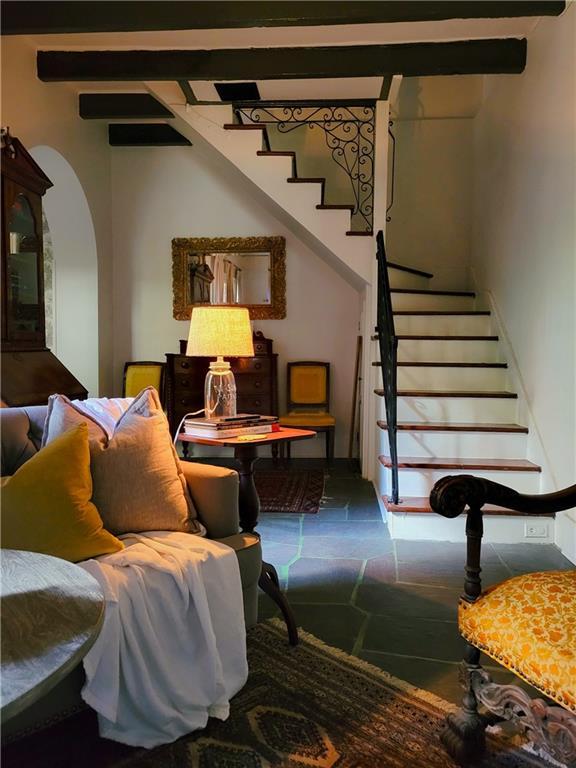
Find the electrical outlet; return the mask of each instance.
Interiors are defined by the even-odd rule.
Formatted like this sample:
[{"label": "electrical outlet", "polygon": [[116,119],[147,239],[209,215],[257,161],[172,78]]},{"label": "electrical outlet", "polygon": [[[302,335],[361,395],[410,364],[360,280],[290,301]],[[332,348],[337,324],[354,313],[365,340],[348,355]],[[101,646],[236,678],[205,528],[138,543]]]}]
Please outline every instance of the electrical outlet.
[{"label": "electrical outlet", "polygon": [[525,523],[525,538],[548,538],[548,523]]}]

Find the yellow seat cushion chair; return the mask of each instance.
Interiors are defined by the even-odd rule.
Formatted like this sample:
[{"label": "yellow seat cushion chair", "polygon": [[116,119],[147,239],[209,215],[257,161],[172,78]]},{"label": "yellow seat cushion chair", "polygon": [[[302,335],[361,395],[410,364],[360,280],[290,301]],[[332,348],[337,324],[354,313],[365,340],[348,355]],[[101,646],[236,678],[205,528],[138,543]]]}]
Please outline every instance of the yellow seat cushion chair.
[{"label": "yellow seat cushion chair", "polygon": [[[309,429],[324,432],[326,436],[326,456],[329,461],[333,458],[334,448],[334,436],[336,420],[329,412],[330,400],[330,364],[326,362],[304,361],[287,363],[287,413],[280,417],[280,425],[285,427]],[[286,447],[288,458],[290,458],[290,442]]]},{"label": "yellow seat cushion chair", "polygon": [[470,643],[529,683],[543,694],[576,713],[576,571],[535,572],[515,577],[488,589],[473,604],[461,599],[459,605],[459,626],[461,635]]}]

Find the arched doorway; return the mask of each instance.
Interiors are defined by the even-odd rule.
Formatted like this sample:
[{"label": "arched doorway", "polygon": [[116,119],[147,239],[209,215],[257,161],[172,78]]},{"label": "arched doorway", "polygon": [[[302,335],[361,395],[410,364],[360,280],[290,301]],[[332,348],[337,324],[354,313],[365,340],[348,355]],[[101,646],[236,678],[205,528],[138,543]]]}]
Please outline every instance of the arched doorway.
[{"label": "arched doorway", "polygon": [[98,395],[98,270],[96,240],[91,214],[84,191],[71,165],[59,152],[48,146],[36,146],[29,152],[55,185],[43,197],[43,207],[51,238],[53,262],[53,327],[54,349],[57,356],[88,390],[90,396]]}]

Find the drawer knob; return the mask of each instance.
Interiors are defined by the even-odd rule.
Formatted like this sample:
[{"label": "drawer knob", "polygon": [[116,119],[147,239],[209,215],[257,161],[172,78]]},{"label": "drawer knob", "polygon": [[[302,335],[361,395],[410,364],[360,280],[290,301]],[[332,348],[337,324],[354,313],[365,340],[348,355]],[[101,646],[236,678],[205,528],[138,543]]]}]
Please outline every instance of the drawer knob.
[{"label": "drawer knob", "polygon": [[186,361],[182,361],[181,363],[181,367],[187,369],[190,367],[190,363]]},{"label": "drawer knob", "polygon": [[256,381],[254,384],[255,388],[260,388],[262,386],[262,382],[260,381]]},{"label": "drawer knob", "polygon": [[182,398],[180,401],[180,402],[182,405],[186,405],[188,404],[188,400],[186,398]]},{"label": "drawer knob", "polygon": [[260,370],[262,366],[263,365],[259,362],[256,362],[254,367],[255,367],[256,370]]},{"label": "drawer knob", "polygon": [[256,407],[260,407],[261,405],[261,401],[259,400],[254,400],[254,406]]},{"label": "drawer knob", "polygon": [[255,350],[258,354],[259,353],[263,351],[263,346],[262,344],[259,344],[255,345]]},{"label": "drawer knob", "polygon": [[188,387],[189,385],[189,380],[186,378],[182,378],[180,384],[184,387]]}]

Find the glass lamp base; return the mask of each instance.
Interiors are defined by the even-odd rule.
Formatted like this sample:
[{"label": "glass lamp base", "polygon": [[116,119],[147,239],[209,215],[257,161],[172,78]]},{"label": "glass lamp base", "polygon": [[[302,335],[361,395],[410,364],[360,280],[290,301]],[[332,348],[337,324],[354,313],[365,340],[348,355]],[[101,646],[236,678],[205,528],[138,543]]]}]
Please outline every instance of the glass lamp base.
[{"label": "glass lamp base", "polygon": [[220,357],[215,361],[211,362],[205,381],[205,418],[212,418],[236,416],[236,388],[234,376],[229,364]]}]

